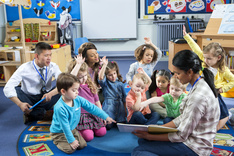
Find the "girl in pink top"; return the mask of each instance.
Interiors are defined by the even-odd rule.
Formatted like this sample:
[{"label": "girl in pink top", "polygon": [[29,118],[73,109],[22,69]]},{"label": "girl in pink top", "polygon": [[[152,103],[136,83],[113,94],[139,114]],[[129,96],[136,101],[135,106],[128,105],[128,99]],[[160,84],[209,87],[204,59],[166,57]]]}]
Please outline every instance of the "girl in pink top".
[{"label": "girl in pink top", "polygon": [[[170,72],[169,72],[165,70],[155,70],[152,75],[151,78],[152,82],[149,88],[149,92],[152,98],[153,97],[160,97],[165,94],[168,93],[169,93],[170,83]],[[150,105],[150,108],[152,112],[158,112],[160,115],[161,116],[165,118],[167,115],[166,111],[165,104],[161,102],[162,103],[155,103]]]},{"label": "girl in pink top", "polygon": [[[84,61],[81,54],[79,54],[70,64],[68,68],[68,72],[72,74],[77,76],[80,82],[79,93],[78,95],[86,99],[97,106],[101,109],[103,109],[102,108],[97,92],[97,88],[93,81],[88,73],[88,66]],[[106,134],[106,130],[105,125],[102,119],[96,116],[89,113],[81,107],[81,114],[80,121],[77,127],[78,130],[82,136],[86,141],[90,141],[94,138],[94,134],[96,136],[103,136]]]}]

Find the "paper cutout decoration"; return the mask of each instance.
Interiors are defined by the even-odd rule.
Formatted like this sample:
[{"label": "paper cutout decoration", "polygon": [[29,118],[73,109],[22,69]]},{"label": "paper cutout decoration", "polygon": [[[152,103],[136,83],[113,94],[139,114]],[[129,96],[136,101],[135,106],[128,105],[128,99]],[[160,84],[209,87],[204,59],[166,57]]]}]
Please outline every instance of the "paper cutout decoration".
[{"label": "paper cutout decoration", "polygon": [[51,5],[54,9],[57,9],[60,5],[60,1],[56,2],[53,1],[55,0],[50,0],[52,1],[49,1]]},{"label": "paper cutout decoration", "polygon": [[37,144],[29,146],[23,147],[23,149],[25,153],[26,156],[40,156],[38,155],[43,156],[41,155],[46,156],[54,155],[54,154],[48,146],[47,144],[41,143],[42,144]]},{"label": "paper cutout decoration", "polygon": [[47,141],[51,141],[52,140],[50,134],[51,133],[39,133],[35,134],[26,134],[24,138],[23,142],[29,143],[30,142],[38,142]]},{"label": "paper cutout decoration", "polygon": [[233,156],[233,152],[226,150],[214,147],[213,148],[211,155],[218,156]]},{"label": "paper cutout decoration", "polygon": [[18,4],[14,4],[13,1],[14,0],[0,0],[0,7],[2,3],[12,7],[16,7],[17,5]]},{"label": "paper cutout decoration", "polygon": [[193,1],[193,2],[189,4],[189,9],[195,12],[197,11],[201,11],[201,10],[205,9],[205,5],[203,1],[201,0],[195,0],[197,1]]},{"label": "paper cutout decoration", "polygon": [[43,12],[43,8],[42,7],[39,11],[35,6],[34,9],[33,9],[37,16],[39,17]]},{"label": "paper cutout decoration", "polygon": [[148,14],[153,14],[154,12],[154,6],[148,6]]},{"label": "paper cutout decoration", "polygon": [[213,11],[216,4],[224,4],[226,3],[222,0],[211,0],[210,7],[206,7],[209,8],[210,8],[211,11]]},{"label": "paper cutout decoration", "polygon": [[50,11],[45,11],[45,14],[47,18],[51,19],[56,18],[56,12],[54,10],[51,14]]},{"label": "paper cutout decoration", "polygon": [[46,0],[36,0],[37,5],[41,7],[45,5]]},{"label": "paper cutout decoration", "polygon": [[[154,11],[156,11],[161,8],[161,5],[159,0],[156,0],[152,2],[150,6],[154,6]],[[150,9],[152,9],[151,7]],[[149,8],[148,9],[149,11]]]},{"label": "paper cutout decoration", "polygon": [[24,9],[30,9],[32,5],[32,4],[31,0],[27,0],[29,5],[23,6]]},{"label": "paper cutout decoration", "polygon": [[169,8],[170,8],[170,12],[186,12],[186,1],[184,0],[169,0],[168,5],[168,7],[170,7],[165,9],[168,9],[165,11],[169,11]]}]

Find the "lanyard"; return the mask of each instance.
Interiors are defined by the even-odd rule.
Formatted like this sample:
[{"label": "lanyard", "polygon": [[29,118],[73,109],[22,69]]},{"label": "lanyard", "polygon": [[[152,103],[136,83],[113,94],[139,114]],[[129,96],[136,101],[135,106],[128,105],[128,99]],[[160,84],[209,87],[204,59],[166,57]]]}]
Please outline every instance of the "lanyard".
[{"label": "lanyard", "polygon": [[200,80],[201,76],[199,76],[196,80],[192,86],[193,89],[193,86],[198,82],[196,81]]},{"label": "lanyard", "polygon": [[32,60],[34,67],[40,76],[42,80],[46,83],[47,77],[47,65],[46,68],[46,74],[45,79],[44,79],[36,67],[34,63],[35,58],[34,60],[33,58],[33,62]]}]

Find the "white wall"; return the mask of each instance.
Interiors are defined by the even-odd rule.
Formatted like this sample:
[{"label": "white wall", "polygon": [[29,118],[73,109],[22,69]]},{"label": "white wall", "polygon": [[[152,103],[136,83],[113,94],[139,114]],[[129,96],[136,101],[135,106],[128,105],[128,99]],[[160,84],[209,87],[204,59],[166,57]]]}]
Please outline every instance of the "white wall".
[{"label": "white wall", "polygon": [[[153,15],[149,16],[148,15],[149,19],[143,19],[143,15],[144,11],[141,11],[141,19],[138,20],[138,38],[135,40],[126,41],[120,42],[121,41],[111,42],[112,41],[104,42],[94,42],[94,43],[97,47],[99,51],[133,51],[139,46],[144,43],[144,39],[142,39],[146,36],[151,38],[153,43],[155,44],[157,43],[156,38],[156,27],[153,23]],[[1,6],[0,7],[0,43],[3,43],[5,38],[5,16],[4,9],[3,5]],[[75,24],[77,29],[75,29],[74,36],[77,37],[81,37],[81,22],[79,21],[75,21],[74,24]],[[195,18],[198,18],[209,19],[208,14],[201,14],[197,15],[194,15]],[[176,19],[181,19],[183,15],[176,15]],[[163,15],[162,18],[164,18],[168,19],[169,15]],[[185,14],[184,16],[188,16],[191,17],[192,15]]]}]

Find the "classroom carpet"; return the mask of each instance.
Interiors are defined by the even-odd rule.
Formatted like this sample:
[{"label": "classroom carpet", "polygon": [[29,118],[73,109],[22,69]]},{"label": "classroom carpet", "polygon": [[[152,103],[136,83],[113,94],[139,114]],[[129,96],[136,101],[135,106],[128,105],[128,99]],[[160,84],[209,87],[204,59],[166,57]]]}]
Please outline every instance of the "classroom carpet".
[{"label": "classroom carpet", "polygon": [[[83,149],[75,151],[74,153],[69,155],[76,155],[103,156],[107,155],[120,156],[130,156],[133,149],[138,145],[137,141],[139,141],[137,137],[130,133],[123,133],[119,132],[117,127],[115,127],[110,130],[108,130],[106,135],[102,137],[95,137],[91,142],[87,142],[87,146]],[[49,135],[49,129],[50,123],[46,123],[42,121],[34,122],[27,127],[21,134],[19,137],[17,145],[17,151],[20,156],[29,155],[54,155],[58,156],[67,155],[67,154],[59,150],[53,143]]]},{"label": "classroom carpet", "polygon": [[[108,131],[106,135],[102,137],[96,137],[91,141],[87,143],[87,147],[81,150],[78,150],[73,153],[68,155],[75,155],[104,156],[110,155],[115,156],[130,156],[133,149],[138,145],[137,141],[139,141],[137,137],[130,133],[125,133],[119,132],[117,126]],[[38,121],[40,122],[34,122],[27,127],[21,134],[18,139],[17,147],[17,151],[20,156],[35,155],[41,155],[45,156],[54,155],[58,156],[67,155],[56,147],[51,140],[49,134],[49,130],[50,122]],[[211,154],[213,156],[230,156],[234,155],[234,126],[232,126],[227,123],[221,130],[219,130],[214,141],[214,146],[213,150]]]}]

